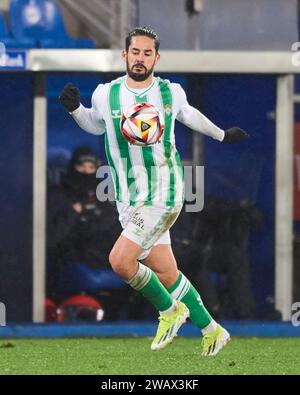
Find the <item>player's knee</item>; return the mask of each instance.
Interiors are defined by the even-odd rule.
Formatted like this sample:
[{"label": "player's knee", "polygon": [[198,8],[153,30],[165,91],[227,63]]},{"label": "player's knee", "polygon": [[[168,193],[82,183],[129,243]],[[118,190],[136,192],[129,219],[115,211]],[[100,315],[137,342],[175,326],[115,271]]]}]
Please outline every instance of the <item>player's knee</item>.
[{"label": "player's knee", "polygon": [[112,268],[117,274],[118,272],[118,270],[121,263],[121,260],[118,253],[116,253],[114,249],[110,252],[109,257],[109,261]]},{"label": "player's knee", "polygon": [[109,257],[109,261],[113,271],[123,278],[126,278],[127,276],[127,265],[125,259],[124,260],[125,257],[117,251],[113,249],[110,253]]}]

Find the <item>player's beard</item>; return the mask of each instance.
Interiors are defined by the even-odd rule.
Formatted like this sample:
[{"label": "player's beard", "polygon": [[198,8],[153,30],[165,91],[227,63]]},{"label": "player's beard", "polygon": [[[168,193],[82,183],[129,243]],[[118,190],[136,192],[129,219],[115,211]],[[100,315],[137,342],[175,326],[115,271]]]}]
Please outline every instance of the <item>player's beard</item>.
[{"label": "player's beard", "polygon": [[[138,81],[141,82],[147,80],[147,79],[153,72],[155,63],[153,63],[152,67],[149,69],[148,69],[142,64],[136,64],[134,65],[130,68],[128,61],[128,59],[126,63],[127,67],[127,73],[131,79],[132,78],[134,81]],[[134,72],[135,65],[145,69],[145,71],[144,73],[140,73]]]}]

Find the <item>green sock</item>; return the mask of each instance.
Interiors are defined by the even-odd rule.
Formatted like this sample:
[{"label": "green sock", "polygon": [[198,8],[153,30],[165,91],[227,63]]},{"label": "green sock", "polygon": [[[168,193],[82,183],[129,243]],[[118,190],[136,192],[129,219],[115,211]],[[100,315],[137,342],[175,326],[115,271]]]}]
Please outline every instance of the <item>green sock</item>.
[{"label": "green sock", "polygon": [[209,313],[204,306],[200,296],[196,289],[192,285],[188,279],[180,272],[177,281],[167,290],[173,298],[177,300],[181,300],[188,308],[190,312],[190,319],[198,328],[202,329],[209,325],[212,320],[212,318]]},{"label": "green sock", "polygon": [[157,276],[151,269],[140,263],[139,262],[138,270],[133,278],[127,282],[130,286],[143,295],[147,300],[153,304],[158,311],[164,311],[169,309],[173,304],[174,300],[170,294],[159,280]]}]

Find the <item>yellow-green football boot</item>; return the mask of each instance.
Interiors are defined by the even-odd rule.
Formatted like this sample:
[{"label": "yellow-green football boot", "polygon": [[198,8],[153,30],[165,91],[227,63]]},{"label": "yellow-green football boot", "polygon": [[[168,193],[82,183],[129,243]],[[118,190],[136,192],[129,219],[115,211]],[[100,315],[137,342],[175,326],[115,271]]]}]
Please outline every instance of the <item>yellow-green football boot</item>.
[{"label": "yellow-green football boot", "polygon": [[179,329],[186,321],[189,316],[189,311],[185,304],[179,301],[177,302],[178,306],[177,310],[170,314],[165,315],[161,314],[159,317],[159,324],[156,335],[151,345],[151,350],[158,350],[164,348],[167,344],[171,343],[175,336],[176,336]]}]

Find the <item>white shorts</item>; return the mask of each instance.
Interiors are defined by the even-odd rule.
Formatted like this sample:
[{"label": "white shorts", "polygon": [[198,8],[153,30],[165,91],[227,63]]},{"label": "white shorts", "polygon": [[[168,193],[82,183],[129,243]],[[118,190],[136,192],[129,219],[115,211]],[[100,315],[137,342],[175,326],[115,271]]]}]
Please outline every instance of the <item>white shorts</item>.
[{"label": "white shorts", "polygon": [[182,205],[177,205],[173,207],[164,207],[143,205],[138,207],[133,207],[125,203],[117,202],[117,206],[119,213],[119,220],[124,230],[123,230],[122,235],[139,245],[145,250],[137,259],[141,260],[145,259],[149,254],[153,246],[160,244],[171,244],[171,242],[169,230],[176,220],[182,208]]}]

